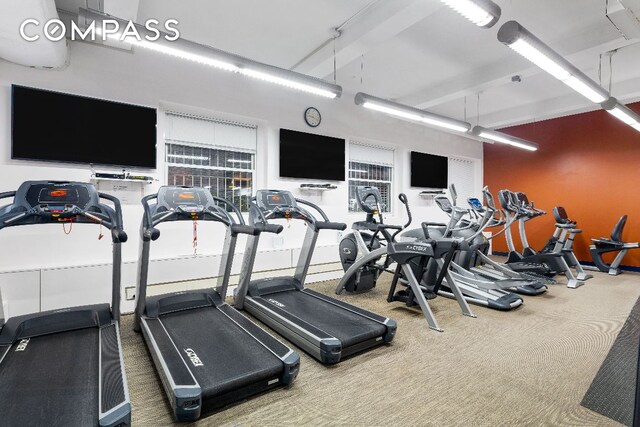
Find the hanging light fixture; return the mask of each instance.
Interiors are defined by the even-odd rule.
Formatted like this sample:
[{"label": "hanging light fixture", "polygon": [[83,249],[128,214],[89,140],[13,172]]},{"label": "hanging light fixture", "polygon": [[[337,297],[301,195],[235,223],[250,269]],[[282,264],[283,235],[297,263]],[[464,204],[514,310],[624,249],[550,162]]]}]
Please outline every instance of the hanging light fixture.
[{"label": "hanging light fixture", "polygon": [[459,132],[466,133],[471,129],[471,125],[466,122],[443,116],[391,101],[363,93],[357,93],[354,100],[356,105],[372,110],[384,113],[398,118],[421,123],[434,127],[442,128]]},{"label": "hanging light fixture", "polygon": [[[118,21],[120,32],[110,34],[109,41],[104,43],[111,45],[115,42],[126,43],[133,46],[191,61],[223,70],[238,73],[253,78],[311,94],[328,98],[341,97],[342,87],[314,77],[266,64],[208,46],[179,38],[171,42],[165,38],[166,33],[156,30],[160,33],[161,37],[139,24],[134,24],[140,39],[133,36],[123,36],[125,29],[130,22],[92,10],[80,8],[78,18],[80,27],[85,30],[95,22],[95,27],[100,29],[102,21]],[[156,40],[149,41],[147,36]]]},{"label": "hanging light fixture", "polygon": [[530,32],[516,21],[510,21],[502,25],[498,33],[498,40],[512,49],[551,75],[564,83],[594,103],[601,103],[609,99],[609,93]]},{"label": "hanging light fixture", "polygon": [[601,104],[602,108],[612,115],[626,124],[632,127],[636,130],[640,132],[640,115],[639,115],[625,105],[619,103],[617,99],[612,97],[606,101]]},{"label": "hanging light fixture", "polygon": [[497,4],[489,0],[441,0],[441,2],[445,4],[458,13],[479,27],[488,28],[492,27],[499,19],[501,15],[501,9]]},{"label": "hanging light fixture", "polygon": [[494,141],[530,151],[537,151],[539,147],[538,144],[497,131],[488,129],[481,126],[475,126],[471,133],[480,138],[485,138]]}]

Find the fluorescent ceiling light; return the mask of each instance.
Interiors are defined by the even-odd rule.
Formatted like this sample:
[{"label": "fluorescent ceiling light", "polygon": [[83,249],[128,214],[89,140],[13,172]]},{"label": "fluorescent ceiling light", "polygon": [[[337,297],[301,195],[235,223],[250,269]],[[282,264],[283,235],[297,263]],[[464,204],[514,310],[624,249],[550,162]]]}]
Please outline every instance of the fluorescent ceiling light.
[{"label": "fluorescent ceiling light", "polygon": [[590,85],[588,81],[582,80],[576,76],[572,76],[568,79],[562,81],[564,83],[591,101],[595,103],[600,103],[605,101],[608,97],[608,93],[602,91],[605,90],[599,90]]},{"label": "fluorescent ceiling light", "polygon": [[[269,73],[250,68],[241,68],[240,73],[247,76],[282,86],[320,96],[332,99],[338,97],[338,92],[329,90],[302,82],[291,79],[292,78],[282,77]],[[282,73],[289,70],[281,69]],[[311,79],[313,77],[305,76]]]},{"label": "fluorescent ceiling light", "polygon": [[640,115],[639,115],[624,105],[619,103],[617,99],[612,97],[607,100],[600,105],[609,113],[631,127],[640,132]]},{"label": "fluorescent ceiling light", "polygon": [[128,38],[124,41],[136,47],[143,48],[152,51],[173,56],[179,58],[210,66],[227,71],[238,72],[239,70],[238,66],[230,62],[226,62],[216,59],[179,49],[159,43],[144,40],[140,41],[134,38]]},{"label": "fluorescent ceiling light", "polygon": [[[80,8],[78,19],[81,30],[85,31],[90,24],[96,22],[96,29],[100,28],[103,20],[117,20],[120,24],[120,32],[108,34],[108,45],[118,42],[210,66],[220,69],[241,74],[250,77],[307,93],[328,98],[340,97],[342,93],[341,86],[310,76],[259,62],[211,47],[183,39],[168,41],[165,33],[161,32],[159,37],[142,25],[134,24],[141,40],[133,36],[121,37],[129,22],[92,10]],[[154,41],[149,41],[146,36],[158,39]]]},{"label": "fluorescent ceiling light", "polygon": [[519,39],[509,46],[509,47],[554,77],[560,80],[564,80],[570,78],[571,74],[562,66],[558,64],[538,50],[535,47],[521,39]]},{"label": "fluorescent ceiling light", "polygon": [[498,33],[498,40],[518,53],[542,69],[594,103],[601,103],[609,99],[609,93],[535,36],[515,21],[510,21],[502,25]]},{"label": "fluorescent ceiling light", "polygon": [[441,0],[441,2],[445,4],[476,25],[485,28],[490,28],[498,21],[501,15],[501,10],[499,6],[492,1],[488,0]]},{"label": "fluorescent ceiling light", "polygon": [[433,127],[443,128],[459,132],[465,133],[469,131],[471,127],[469,123],[444,116],[439,115],[398,103],[373,96],[363,93],[358,93],[355,97],[355,104],[368,109],[380,112],[403,119],[423,123]]},{"label": "fluorescent ceiling light", "polygon": [[472,131],[472,133],[480,138],[484,138],[489,139],[493,141],[505,144],[530,151],[538,151],[538,144],[533,143],[529,141],[506,134],[498,131],[487,129],[481,126],[475,126]]}]

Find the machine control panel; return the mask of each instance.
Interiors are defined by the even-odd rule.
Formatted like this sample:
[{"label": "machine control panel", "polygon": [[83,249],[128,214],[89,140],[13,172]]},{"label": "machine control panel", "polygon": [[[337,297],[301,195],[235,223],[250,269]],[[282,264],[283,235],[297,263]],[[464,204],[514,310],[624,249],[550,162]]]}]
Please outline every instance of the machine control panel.
[{"label": "machine control panel", "polygon": [[357,187],[356,192],[357,199],[361,209],[365,212],[369,214],[377,215],[379,212],[379,210],[383,208],[382,203],[382,198],[379,189],[375,187],[361,186],[363,187]]},{"label": "machine control panel", "polygon": [[453,205],[452,205],[450,200],[446,197],[436,197],[434,200],[436,204],[440,207],[440,209],[447,213],[449,213],[453,212]]},{"label": "machine control panel", "polygon": [[81,197],[80,191],[86,192],[86,188],[70,183],[62,183],[60,184],[52,183],[48,185],[33,186],[31,190],[27,192],[29,199],[36,189],[37,195],[34,201],[36,201],[35,205],[41,214],[45,214],[50,215],[52,219],[64,220],[77,215],[81,210],[80,206],[86,204],[88,197]]},{"label": "machine control panel", "polygon": [[292,193],[288,191],[276,190],[258,190],[256,194],[256,204],[262,211],[287,210],[293,210],[297,208],[297,203]]},{"label": "machine control panel", "polygon": [[480,212],[484,211],[484,208],[481,201],[477,198],[468,198],[468,203],[471,207],[473,209],[476,211]]},{"label": "machine control panel", "polygon": [[164,187],[158,193],[159,203],[167,209],[186,214],[191,217],[197,217],[204,213],[207,207],[212,204],[212,197],[208,190],[203,188]]}]

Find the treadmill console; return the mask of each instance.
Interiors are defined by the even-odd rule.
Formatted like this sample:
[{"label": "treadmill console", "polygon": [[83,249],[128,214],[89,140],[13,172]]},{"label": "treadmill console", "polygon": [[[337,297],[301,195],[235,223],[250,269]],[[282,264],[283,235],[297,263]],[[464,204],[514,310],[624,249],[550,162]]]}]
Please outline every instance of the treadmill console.
[{"label": "treadmill console", "polygon": [[471,207],[474,210],[478,212],[482,212],[484,211],[484,207],[481,202],[478,198],[468,198],[468,203]]},{"label": "treadmill console", "polygon": [[77,216],[81,210],[89,210],[90,207],[99,204],[98,196],[93,185],[84,183],[64,182],[36,182],[25,182],[16,193],[16,197],[14,203],[22,206],[28,209],[35,208],[38,210],[38,216],[42,219],[48,218],[55,221],[63,220]]},{"label": "treadmill console", "polygon": [[210,192],[206,189],[202,188],[193,188],[164,186],[160,188],[158,192],[158,211],[164,210],[173,211],[183,214],[188,217],[198,219],[206,211],[209,206],[213,206],[214,202]]},{"label": "treadmill console", "polygon": [[280,211],[287,211],[297,209],[298,205],[292,193],[288,191],[278,190],[258,190],[256,194],[256,204],[263,212]]}]

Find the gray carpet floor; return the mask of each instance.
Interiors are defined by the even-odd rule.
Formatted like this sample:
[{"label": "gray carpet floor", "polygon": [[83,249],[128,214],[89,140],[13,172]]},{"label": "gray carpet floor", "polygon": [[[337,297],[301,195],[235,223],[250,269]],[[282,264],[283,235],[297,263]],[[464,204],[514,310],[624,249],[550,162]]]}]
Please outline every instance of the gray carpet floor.
[{"label": "gray carpet floor", "polygon": [[640,300],[638,300],[631,312],[586,394],[581,404],[585,407],[631,427],[633,423],[638,359],[638,350],[640,335]]},{"label": "gray carpet floor", "polygon": [[[398,333],[393,343],[346,360],[335,366],[325,367],[301,352],[301,372],[293,385],[267,393],[238,404],[199,421],[198,426],[236,425],[247,426],[324,426],[498,426],[529,425],[604,426],[621,424],[579,405],[640,294],[640,275],[629,273],[616,277],[594,272],[596,277],[577,290],[554,284],[546,295],[525,298],[525,305],[511,312],[500,312],[472,305],[477,319],[462,316],[455,301],[439,297],[431,301],[431,305],[445,333],[429,330],[420,311],[404,307],[401,303],[386,303],[386,295],[390,282],[388,277],[381,280],[377,288],[366,294],[340,296],[343,300],[395,319],[398,323]],[[142,338],[132,331],[132,316],[123,316],[122,337],[135,426],[160,426],[173,425],[170,410]],[[333,296],[335,281],[310,285],[314,289]]]}]

